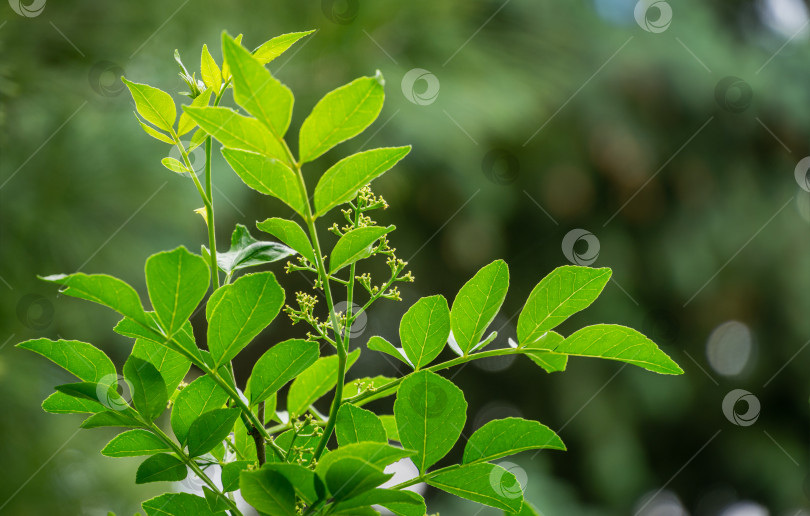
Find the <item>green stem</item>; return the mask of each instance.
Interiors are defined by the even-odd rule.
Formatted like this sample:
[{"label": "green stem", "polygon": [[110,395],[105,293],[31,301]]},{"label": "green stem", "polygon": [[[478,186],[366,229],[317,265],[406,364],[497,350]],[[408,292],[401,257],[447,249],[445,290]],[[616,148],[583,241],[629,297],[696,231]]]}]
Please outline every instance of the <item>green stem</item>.
[{"label": "green stem", "polygon": [[215,483],[207,476],[191,457],[186,454],[180,446],[179,446],[153,422],[149,421],[143,421],[149,429],[168,445],[173,451],[187,466],[191,468],[198,477],[203,480],[214,493],[226,502],[234,516],[242,516],[235,503],[223,493],[219,489]]},{"label": "green stem", "polygon": [[211,277],[212,288],[216,290],[220,285],[216,243],[213,202],[212,180],[211,167],[212,143],[212,136],[208,136],[205,141],[205,153],[206,157],[205,166],[205,177],[207,198],[208,202],[205,205],[208,230]]},{"label": "green stem", "polygon": [[[520,354],[524,354],[526,350],[522,348],[502,348],[468,355],[437,364],[423,369],[428,371],[435,372],[466,363],[477,359],[491,357]],[[416,371],[394,380],[372,391],[366,391],[346,400],[347,403],[351,403],[359,406],[369,402],[371,397],[377,396],[398,386],[401,382],[415,373]],[[387,396],[393,394],[393,391],[382,395]]]}]

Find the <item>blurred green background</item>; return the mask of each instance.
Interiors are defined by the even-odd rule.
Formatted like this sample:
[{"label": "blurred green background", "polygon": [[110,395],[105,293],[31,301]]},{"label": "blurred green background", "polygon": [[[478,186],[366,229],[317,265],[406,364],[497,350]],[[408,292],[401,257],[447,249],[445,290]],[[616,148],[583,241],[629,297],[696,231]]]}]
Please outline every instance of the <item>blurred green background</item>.
[{"label": "blurred green background", "polygon": [[[684,377],[659,376],[614,362],[574,359],[565,374],[547,375],[528,360],[483,362],[448,373],[465,391],[470,407],[466,435],[487,420],[514,415],[537,419],[559,432],[570,451],[517,456],[510,467],[526,480],[526,497],[546,515],[806,515],[808,506],[808,339],[810,335],[810,191],[802,158],[810,154],[809,8],[802,0],[638,2],[631,0],[540,1],[340,1],[270,2],[187,0],[120,2],[13,0],[0,6],[0,293],[0,515],[76,515],[133,514],[141,502],[169,486],[134,486],[135,459],[109,459],[97,453],[114,432],[104,429],[77,432],[80,417],[44,414],[38,404],[69,375],[12,344],[38,336],[73,338],[95,343],[121,364],[132,344],[109,330],[118,318],[107,310],[61,295],[34,275],[77,271],[114,273],[145,293],[142,266],[149,254],[181,244],[197,250],[206,238],[194,185],[160,166],[168,146],[145,136],[132,116],[134,105],[118,79],[120,75],[176,93],[184,89],[171,54],[176,47],[190,68],[198,69],[200,47],[206,42],[219,62],[221,30],[242,34],[249,48],[285,31],[319,30],[269,67],[297,95],[291,136],[319,97],[341,84],[380,69],[387,80],[385,108],[372,128],[309,167],[313,178],[332,160],[367,147],[412,144],[415,150],[397,168],[374,184],[391,205],[378,221],[399,226],[391,241],[418,279],[403,289],[404,302],[381,304],[370,312],[358,346],[376,333],[396,340],[398,319],[417,297],[440,292],[451,300],[460,286],[480,267],[499,257],[508,260],[513,285],[498,321],[500,346],[514,332],[515,314],[536,282],[556,266],[572,262],[613,267],[614,279],[593,307],[564,324],[563,334],[595,321],[627,324],[647,333],[687,371]],[[287,212],[244,186],[215,152],[215,199],[221,248],[234,226]],[[254,359],[272,344],[298,331],[282,315],[236,362],[243,382]],[[429,490],[429,508],[451,516],[496,513]],[[397,372],[385,360],[367,351],[352,373]],[[287,292],[310,288],[300,275],[282,275]]]}]

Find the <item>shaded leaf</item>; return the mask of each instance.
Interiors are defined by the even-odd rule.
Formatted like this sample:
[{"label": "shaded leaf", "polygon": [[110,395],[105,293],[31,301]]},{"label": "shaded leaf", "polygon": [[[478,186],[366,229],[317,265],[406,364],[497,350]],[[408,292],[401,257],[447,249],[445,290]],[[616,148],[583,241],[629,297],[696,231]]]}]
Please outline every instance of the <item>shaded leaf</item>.
[{"label": "shaded leaf", "polygon": [[[179,137],[185,135],[197,126],[196,122],[186,113],[182,112],[178,125],[177,136]],[[214,90],[209,87],[192,101],[190,105],[196,107],[203,107],[209,104],[212,93]],[[208,52],[207,51],[204,46],[204,52]]]},{"label": "shaded leaf", "polygon": [[160,373],[163,378],[167,392],[170,396],[185,377],[190,368],[191,362],[183,355],[167,347],[163,346],[156,342],[141,338],[136,340],[132,351],[132,355],[142,359],[154,365]]},{"label": "shaded leaf", "polygon": [[423,297],[413,304],[403,316],[400,323],[399,332],[403,348],[411,363],[418,369],[430,363],[441,353],[448,339],[451,325],[450,320],[450,311],[446,300],[441,294],[428,297]]},{"label": "shaded leaf", "polygon": [[255,364],[248,382],[251,404],[255,404],[267,398],[314,363],[319,358],[319,347],[317,343],[298,339],[291,339],[277,344],[264,353]]},{"label": "shaded leaf", "polygon": [[205,375],[197,378],[182,390],[177,396],[173,404],[170,422],[174,433],[180,443],[185,444],[190,426],[199,416],[208,411],[223,407],[228,398],[228,394],[209,376]]},{"label": "shaded leaf", "polygon": [[264,272],[242,276],[230,285],[226,285],[217,290],[208,303],[207,312],[209,322],[208,329],[208,344],[210,353],[216,368],[228,362],[233,358],[275,318],[284,302],[284,291],[280,286],[272,272]]},{"label": "shaded leaf", "polygon": [[[289,389],[287,400],[287,409],[291,415],[296,416],[304,414],[310,405],[335,387],[338,379],[338,358],[336,354],[326,357],[321,357],[294,380]],[[357,349],[347,356],[346,371],[350,368],[359,356],[361,350]]]},{"label": "shaded leaf", "polygon": [[45,412],[58,414],[75,413],[98,413],[106,409],[105,407],[96,401],[84,398],[80,398],[74,397],[63,392],[58,391],[53,393],[43,401],[42,408]]},{"label": "shaded leaf", "polygon": [[407,356],[403,348],[397,348],[383,337],[377,336],[372,336],[369,340],[367,344],[368,349],[381,352],[389,355],[404,363],[412,368],[414,367]]},{"label": "shaded leaf", "polygon": [[521,345],[527,345],[541,337],[545,332],[554,328],[572,315],[589,306],[600,294],[611,276],[611,270],[607,268],[593,268],[577,266],[563,266],[557,268],[539,282],[530,294],[518,320],[517,330],[518,340]]},{"label": "shaded leaf", "polygon": [[242,471],[240,475],[240,486],[241,494],[248,503],[262,513],[272,516],[296,516],[295,501],[295,493],[291,484],[284,476],[268,469],[261,469],[256,471]]},{"label": "shaded leaf", "polygon": [[135,407],[144,419],[151,422],[158,417],[166,408],[168,400],[168,395],[163,377],[153,364],[134,355],[129,357],[123,368],[124,376],[130,383],[132,388],[132,399]]},{"label": "shaded leaf", "polygon": [[390,169],[410,152],[411,146],[390,148],[382,148],[361,152],[340,160],[322,175],[314,191],[315,216],[322,216],[334,207],[352,200],[361,188]]},{"label": "shaded leaf", "polygon": [[478,271],[459,291],[453,303],[450,319],[453,333],[456,343],[465,355],[472,351],[482,338],[487,328],[491,324],[501,307],[505,299],[509,284],[509,273],[507,264],[502,260],[496,260]]},{"label": "shaded leaf", "polygon": [[[175,456],[163,453],[159,453],[148,458],[141,463],[136,473],[136,484],[141,484],[160,481],[167,481],[174,482],[184,480],[187,475],[187,469],[185,464]],[[206,514],[199,512],[166,512],[173,510],[181,511],[193,507],[185,504],[181,506],[175,504],[175,502],[167,502],[166,505],[156,506],[150,504],[148,509],[146,504],[158,499],[154,499],[144,502],[143,506],[148,514],[175,514],[178,516],[189,514]],[[207,504],[204,499],[200,499],[207,510]]]},{"label": "shaded leaf", "polygon": [[523,501],[523,495],[522,488],[514,475],[498,465],[486,463],[465,465],[434,476],[427,480],[428,484],[451,494],[476,502],[513,513],[520,511]]},{"label": "shaded leaf", "polygon": [[184,325],[206,294],[209,284],[209,268],[203,258],[190,252],[181,246],[172,251],[158,253],[149,257],[146,262],[146,282],[151,302],[158,320],[168,335],[173,335]]},{"label": "shaded leaf", "polygon": [[231,167],[247,186],[263,194],[278,198],[293,209],[298,214],[305,218],[307,211],[306,207],[308,201],[302,192],[298,176],[288,165],[276,158],[245,150],[222,148],[222,154]]},{"label": "shaded leaf", "polygon": [[355,136],[364,130],[377,118],[384,102],[383,79],[378,70],[376,77],[362,77],[327,94],[315,106],[310,114],[304,121],[301,127],[299,139],[299,159],[301,163],[312,161],[339,143]]},{"label": "shaded leaf", "polygon": [[344,446],[348,444],[369,441],[385,443],[388,441],[386,432],[380,419],[372,412],[348,403],[341,405],[338,412],[336,422],[335,433],[339,446]]},{"label": "shaded leaf", "polygon": [[156,435],[144,429],[134,429],[119,434],[110,441],[101,451],[102,455],[113,457],[127,457],[147,455],[153,455],[160,452],[168,452],[172,450]]},{"label": "shaded leaf", "polygon": [[600,324],[583,328],[568,337],[554,349],[555,352],[570,355],[604,358],[629,363],[660,374],[682,374],[683,370],[652,341],[637,331],[620,325]]},{"label": "shaded leaf", "polygon": [[449,452],[460,436],[466,421],[466,412],[467,404],[461,390],[448,380],[430,371],[420,371],[405,378],[400,385],[394,405],[394,413],[402,446],[418,451],[414,461],[420,471],[424,472]]},{"label": "shaded leaf", "polygon": [[373,226],[361,227],[350,231],[343,235],[335,245],[332,251],[329,262],[330,268],[330,273],[334,273],[346,266],[368,257],[372,254],[372,246],[377,240],[386,234],[394,230],[395,226],[392,225],[387,227]]},{"label": "shaded leaf", "polygon": [[236,422],[239,418],[241,412],[239,408],[220,408],[205,412],[201,415],[190,425],[187,438],[187,443],[189,456],[196,457],[208,452],[223,441],[232,431]]},{"label": "shaded leaf", "polygon": [[104,427],[118,427],[133,428],[142,427],[143,425],[140,421],[121,412],[105,410],[104,411],[93,414],[81,423],[81,428],[88,429]]},{"label": "shaded leaf", "polygon": [[40,354],[74,375],[82,381],[97,382],[109,375],[116,375],[116,368],[106,354],[91,344],[79,341],[71,341],[63,340],[55,341],[43,338],[18,343],[16,347]]},{"label": "shaded leaf", "polygon": [[531,449],[549,449],[566,450],[565,446],[558,436],[552,430],[538,422],[515,418],[508,418],[499,420],[490,421],[477,430],[468,440],[464,450],[463,463],[482,462],[490,461]]},{"label": "shaded leaf", "polygon": [[316,263],[312,246],[309,239],[304,231],[296,222],[279,218],[269,218],[265,220],[257,223],[257,228],[262,231],[271,234],[296,251],[311,263]]},{"label": "shaded leaf", "polygon": [[229,274],[237,270],[279,261],[296,254],[294,250],[282,244],[276,242],[260,241],[252,237],[246,227],[241,224],[237,224],[231,238],[231,246],[228,252],[221,252],[217,254],[217,262],[220,269]]},{"label": "shaded leaf", "polygon": [[241,471],[247,470],[249,466],[253,464],[253,461],[235,461],[227,463],[222,467],[221,478],[223,488],[223,492],[231,492],[239,489],[239,478]]}]

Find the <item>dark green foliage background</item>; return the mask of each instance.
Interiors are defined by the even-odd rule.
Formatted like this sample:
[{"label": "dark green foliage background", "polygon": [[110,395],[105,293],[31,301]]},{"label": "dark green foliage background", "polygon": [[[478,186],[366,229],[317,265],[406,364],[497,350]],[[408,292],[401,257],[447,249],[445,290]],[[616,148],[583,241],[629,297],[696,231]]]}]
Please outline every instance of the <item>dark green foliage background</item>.
[{"label": "dark green foliage background", "polygon": [[[320,31],[269,68],[297,95],[291,135],[317,100],[327,91],[379,68],[387,79],[385,108],[371,131],[317,160],[325,164],[357,150],[372,134],[375,146],[413,144],[412,155],[374,185],[391,205],[379,222],[399,226],[391,242],[410,263],[418,281],[403,288],[404,303],[382,303],[371,312],[361,342],[376,333],[395,340],[399,317],[417,297],[441,292],[450,298],[479,267],[499,257],[509,262],[513,285],[496,328],[521,307],[532,286],[553,268],[567,262],[560,249],[563,236],[573,228],[587,228],[599,238],[602,250],[594,266],[608,266],[638,306],[613,282],[595,305],[562,328],[566,331],[596,322],[622,323],[642,330],[686,369],[685,377],[659,376],[605,361],[572,360],[566,374],[549,376],[525,359],[498,373],[466,366],[454,377],[470,404],[469,420],[522,414],[557,429],[570,451],[516,459],[529,475],[526,497],[546,514],[629,515],[644,495],[662,487],[705,443],[710,442],[669,485],[692,514],[714,514],[736,500],[754,500],[779,515],[807,506],[808,384],[806,377],[810,271],[810,195],[799,188],[792,174],[797,161],[810,153],[810,124],[807,31],[799,35],[761,68],[789,37],[766,28],[753,2],[672,2],[674,22],[663,34],[644,33],[632,19],[633,2],[512,2],[358,1],[356,18],[344,25],[329,20],[328,2],[171,1],[62,3],[51,0],[37,18],[20,18],[5,2],[0,8],[0,318],[0,515],[131,514],[143,500],[160,492],[153,486],[133,486],[135,459],[108,459],[97,453],[113,430],[77,431],[80,418],[43,414],[38,404],[69,375],[10,345],[26,338],[67,336],[95,343],[120,363],[128,352],[129,341],[108,331],[117,318],[102,308],[61,296],[34,275],[78,271],[115,273],[145,292],[142,263],[150,254],[182,244],[195,251],[206,239],[192,182],[167,172],[159,163],[167,146],[145,136],[132,117],[133,103],[121,83],[112,79],[105,97],[92,71],[112,62],[130,78],[176,92],[184,88],[171,55],[174,47],[196,70],[201,43],[207,43],[219,62],[219,32],[244,33],[248,48],[281,33],[316,28]],[[284,207],[247,189],[215,152],[217,223],[222,248],[234,225],[278,214]],[[758,350],[742,375],[724,379],[709,368],[704,349],[713,328],[733,318],[751,327]],[[763,413],[753,427],[732,426],[721,412],[721,399],[734,387],[749,390],[761,400]],[[429,69],[441,82],[438,100],[423,107],[407,101],[399,83],[411,68]],[[743,78],[753,90],[753,103],[740,114],[723,110],[715,100],[715,85],[728,74]],[[254,360],[272,343],[297,335],[283,316],[237,360],[237,375],[244,380]],[[481,167],[491,150],[507,151],[520,163],[514,182],[493,183]],[[706,127],[604,228],[603,223],[711,117]],[[381,355],[365,353],[352,373],[393,370]],[[462,514],[472,505],[448,497],[428,505],[447,514]],[[309,286],[299,275],[279,276],[289,294]],[[616,5],[616,22],[600,17],[595,6]],[[629,39],[627,45],[591,80],[593,73]],[[691,296],[722,267],[722,271],[684,308]],[[534,204],[529,194],[550,213],[557,225]],[[523,142],[552,117],[526,146]],[[700,57],[709,72],[682,45]]]}]

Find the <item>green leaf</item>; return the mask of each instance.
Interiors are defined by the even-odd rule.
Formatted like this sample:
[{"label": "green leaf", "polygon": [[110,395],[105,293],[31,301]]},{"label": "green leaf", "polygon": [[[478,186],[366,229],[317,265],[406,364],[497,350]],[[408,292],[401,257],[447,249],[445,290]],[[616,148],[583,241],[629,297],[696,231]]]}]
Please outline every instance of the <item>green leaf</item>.
[{"label": "green leaf", "polygon": [[589,306],[600,294],[611,276],[611,270],[607,268],[593,268],[577,266],[563,266],[557,268],[537,284],[530,294],[518,320],[517,333],[520,345],[529,344],[540,337],[547,331],[553,329],[569,317]]},{"label": "green leaf", "polygon": [[397,461],[414,455],[414,451],[388,445],[387,443],[371,442],[362,442],[344,445],[323,455],[316,465],[315,471],[322,477],[324,477],[329,468],[335,463],[346,458],[354,458],[373,465],[377,467],[382,468]]},{"label": "green leaf", "polygon": [[330,273],[334,273],[348,265],[371,256],[373,249],[373,244],[379,239],[388,233],[394,230],[395,226],[392,225],[387,227],[373,226],[362,227],[349,231],[340,238],[334,247],[331,254],[329,262],[330,268]]},{"label": "green leaf", "polygon": [[189,429],[192,423],[205,412],[223,407],[228,398],[228,394],[209,376],[203,375],[193,381],[178,394],[173,404],[170,421],[174,433],[180,443],[184,444],[187,438]]},{"label": "green leaf", "polygon": [[274,236],[296,251],[311,263],[316,263],[312,246],[309,239],[306,235],[303,230],[296,222],[279,218],[269,218],[261,222],[257,223],[257,228],[262,231]]},{"label": "green leaf", "polygon": [[144,426],[140,421],[121,412],[106,410],[91,415],[81,423],[80,427],[86,429],[105,427],[113,427],[136,428]]},{"label": "green leaf", "polygon": [[314,30],[309,31],[289,33],[275,37],[258,47],[253,53],[253,58],[264,65],[270,62],[290,48],[296,42],[300,39],[314,32]]},{"label": "green leaf", "polygon": [[302,125],[299,138],[299,159],[301,163],[312,161],[339,143],[358,135],[376,119],[382,108],[384,97],[382,74],[378,71],[376,77],[362,77],[332,91],[322,98],[315,106]]},{"label": "green leaf", "polygon": [[334,207],[354,199],[361,188],[390,169],[410,152],[411,146],[390,148],[381,148],[358,153],[341,160],[327,170],[320,179],[314,191],[314,200],[316,211],[315,217],[322,216]]},{"label": "green leaf", "polygon": [[168,133],[172,135],[174,122],[176,118],[176,107],[174,102],[169,94],[157,88],[145,84],[133,83],[122,76],[122,80],[129,89],[135,102],[138,113],[149,122]]},{"label": "green leaf", "polygon": [[448,453],[461,435],[466,419],[467,404],[461,390],[448,380],[430,371],[420,371],[405,378],[401,384],[394,405],[394,412],[401,442],[405,447],[418,451],[414,462],[422,473]]},{"label": "green leaf", "polygon": [[170,137],[158,131],[152,127],[143,122],[137,114],[136,112],[135,115],[136,119],[143,130],[149,135],[158,140],[169,144],[174,146],[175,142]]},{"label": "green leaf", "polygon": [[134,347],[133,345],[132,355],[142,359],[154,365],[160,373],[163,378],[167,392],[171,395],[183,380],[188,372],[191,364],[189,360],[183,355],[156,342],[141,338],[136,340]]},{"label": "green leaf", "polygon": [[327,470],[324,476],[329,491],[336,500],[347,499],[380,486],[393,477],[393,473],[385,473],[381,467],[376,466],[358,458],[346,457],[333,462]]},{"label": "green leaf", "polygon": [[536,509],[524,499],[524,503],[519,513],[513,513],[508,511],[504,511],[504,516],[542,516],[540,512]]},{"label": "green leaf", "polygon": [[433,361],[442,351],[450,333],[450,311],[446,300],[441,294],[428,297],[423,297],[411,306],[401,319],[399,330],[400,337],[404,350],[410,361],[417,370]]},{"label": "green leaf", "polygon": [[188,320],[177,333],[170,337],[164,336],[158,326],[154,312],[148,312],[146,316],[150,323],[143,325],[128,318],[122,319],[113,329],[116,333],[133,338],[146,340],[167,348],[187,358],[193,358],[198,364],[203,362],[202,351],[197,347],[191,324]]},{"label": "green leaf", "polygon": [[164,157],[161,161],[165,168],[166,168],[172,172],[183,174],[184,173],[189,173],[191,172],[183,163],[176,159],[169,157]]},{"label": "green leaf", "polygon": [[297,175],[290,167],[278,159],[270,157],[251,151],[223,148],[222,154],[231,167],[247,186],[263,194],[278,198],[302,216],[306,217],[306,210],[307,200],[302,193]]},{"label": "green leaf", "polygon": [[[309,406],[334,388],[338,379],[338,359],[337,354],[319,358],[316,362],[304,371],[293,381],[288,392],[287,403],[287,409],[292,416],[302,415],[307,411]],[[359,356],[361,350],[357,349],[348,355],[347,360],[346,371],[352,366]]]},{"label": "green leaf", "polygon": [[135,407],[144,419],[151,422],[158,417],[166,408],[168,400],[168,395],[163,377],[154,365],[149,362],[135,356],[130,356],[123,368],[124,376],[130,383],[132,387],[132,399]]},{"label": "green leaf", "polygon": [[219,93],[222,83],[222,74],[220,69],[216,62],[209,52],[207,45],[204,44],[202,48],[201,59],[201,74],[203,82],[207,87],[215,92]]},{"label": "green leaf", "polygon": [[[177,136],[179,137],[185,135],[197,126],[196,122],[186,113],[182,112],[178,125]],[[208,106],[213,90],[209,87],[192,101],[190,105],[196,107],[201,107]]]},{"label": "green leaf", "polygon": [[262,123],[255,119],[243,116],[231,109],[222,107],[205,107],[183,106],[183,110],[204,130],[215,138],[226,147],[250,151],[279,159],[287,163],[287,153],[282,145]]},{"label": "green leaf", "polygon": [[[552,331],[548,331],[538,339],[530,343],[522,348],[528,357],[539,366],[549,373],[564,371],[567,366],[568,356],[564,354],[560,354],[549,350],[557,348],[564,339],[562,335]],[[515,343],[514,347],[518,347]]]},{"label": "green leaf", "polygon": [[490,421],[477,430],[468,440],[464,450],[463,463],[486,462],[531,449],[549,449],[566,450],[565,446],[556,433],[541,423],[517,418],[508,418],[499,420]]},{"label": "green leaf", "polygon": [[230,510],[230,506],[225,501],[222,497],[213,491],[207,486],[203,485],[202,488],[206,502],[208,503],[210,510],[216,513],[223,514],[227,514],[222,511]]},{"label": "green leaf", "polygon": [[351,509],[358,509],[374,505],[380,505],[390,510],[399,516],[423,516],[427,513],[424,499],[418,494],[410,491],[389,489],[374,489],[339,503],[335,508],[335,513],[339,514],[343,511],[348,511]]},{"label": "green leaf", "polygon": [[153,455],[160,452],[168,452],[172,450],[156,435],[144,429],[134,429],[119,434],[110,441],[101,451],[102,455],[110,457],[129,457],[147,455]]},{"label": "green leaf", "polygon": [[251,267],[279,261],[296,254],[295,250],[276,242],[260,241],[255,239],[244,225],[237,224],[231,238],[231,246],[228,252],[221,252],[217,254],[217,262],[220,269],[229,274],[235,271]]},{"label": "green leaf", "polygon": [[626,362],[660,374],[682,374],[683,370],[652,341],[637,331],[620,325],[600,324],[583,328],[566,338],[554,351],[568,355],[603,358]]},{"label": "green leaf", "polygon": [[49,282],[60,284],[66,287],[61,292],[66,295],[91,301],[106,306],[131,319],[146,326],[150,323],[136,291],[126,283],[119,279],[106,275],[87,275],[83,273],[76,273],[71,275],[60,274],[40,278]]},{"label": "green leaf", "polygon": [[270,396],[314,363],[319,358],[319,347],[317,343],[299,339],[290,339],[277,344],[264,353],[255,364],[248,382],[251,402],[254,405]]},{"label": "green leaf", "polygon": [[388,395],[393,394],[398,386],[398,384],[384,390],[382,388],[394,381],[394,378],[379,375],[374,377],[366,377],[353,379],[344,385],[343,394],[343,399],[346,400],[363,393],[371,392],[370,396],[364,399],[364,403],[366,403]]},{"label": "green leaf", "polygon": [[284,292],[271,271],[242,276],[232,284],[221,287],[208,303],[207,312],[209,321],[208,330],[208,346],[216,368],[228,362],[233,358],[275,318],[284,302]]},{"label": "green leaf", "polygon": [[268,127],[276,138],[281,139],[285,134],[290,122],[293,104],[293,94],[289,89],[272,76],[270,72],[244,48],[223,32],[222,37],[222,46],[224,59],[228,62],[233,77],[234,91],[234,99],[236,103]]},{"label": "green leaf", "polygon": [[339,446],[344,446],[348,444],[369,441],[385,443],[388,441],[386,432],[380,419],[372,412],[351,404],[346,403],[341,406],[338,412],[336,420],[335,433]]},{"label": "green leaf", "polygon": [[58,391],[53,393],[43,401],[42,408],[45,412],[58,414],[79,413],[98,413],[106,409],[105,407],[96,401],[84,398],[80,398],[74,397],[63,392]]},{"label": "green leaf", "polygon": [[18,343],[16,347],[32,351],[45,357],[74,375],[82,381],[98,382],[108,375],[116,376],[116,368],[106,354],[91,344],[79,341],[69,341],[63,340],[55,341],[43,338]]},{"label": "green leaf", "polygon": [[194,421],[190,426],[187,437],[189,457],[197,457],[211,450],[225,439],[232,431],[235,423],[239,418],[241,412],[239,408],[222,408],[205,412]]},{"label": "green leaf", "polygon": [[236,461],[225,464],[222,468],[221,479],[223,488],[223,492],[231,492],[239,489],[239,478],[241,471],[247,470],[249,466],[253,464],[253,461]]},{"label": "green leaf", "polygon": [[398,348],[382,337],[378,336],[372,336],[369,340],[367,344],[368,349],[384,353],[389,355],[404,363],[412,368],[414,367],[407,356],[403,348]]},{"label": "green leaf", "polygon": [[243,471],[240,475],[240,487],[242,496],[249,504],[262,513],[272,516],[296,516],[295,501],[295,492],[289,481],[279,473],[266,469],[261,469],[256,471]]},{"label": "green leaf", "polygon": [[512,513],[520,511],[523,501],[522,488],[516,478],[512,473],[497,465],[485,463],[467,465],[439,474],[428,479],[428,484],[456,496]]},{"label": "green leaf", "polygon": [[225,513],[219,512],[212,512],[208,506],[208,502],[202,497],[188,493],[166,493],[146,501],[141,505],[148,516],[188,516],[193,514],[195,516],[221,516]]},{"label": "green leaf", "polygon": [[[185,464],[175,456],[163,453],[159,453],[144,460],[140,465],[136,473],[136,484],[164,481],[174,482],[184,480],[187,475],[187,469]],[[179,516],[189,514],[207,514],[203,512],[171,512],[174,510],[178,511],[192,508],[188,505],[178,506],[173,503],[168,502],[164,505],[147,505],[148,503],[157,500],[159,497],[143,503],[143,508],[150,514],[161,515],[170,514]],[[204,503],[207,510],[207,504],[204,499],[200,499]]]},{"label": "green leaf", "polygon": [[453,303],[450,319],[452,330],[456,343],[466,356],[481,340],[487,328],[491,324],[501,307],[505,299],[509,284],[509,273],[507,264],[502,260],[496,260],[478,271],[459,291]]},{"label": "green leaf", "polygon": [[382,423],[387,435],[388,440],[399,441],[400,439],[395,417],[394,415],[382,415],[378,416]]},{"label": "green leaf", "polygon": [[297,464],[287,463],[267,463],[261,468],[278,473],[289,481],[295,491],[296,495],[308,504],[312,504],[324,497],[326,490],[322,480],[312,470]]},{"label": "green leaf", "polygon": [[181,246],[172,251],[158,253],[149,257],[146,262],[146,282],[150,298],[158,320],[168,335],[173,335],[184,325],[202,300],[208,290],[209,282],[209,269],[203,258],[190,252]]}]

